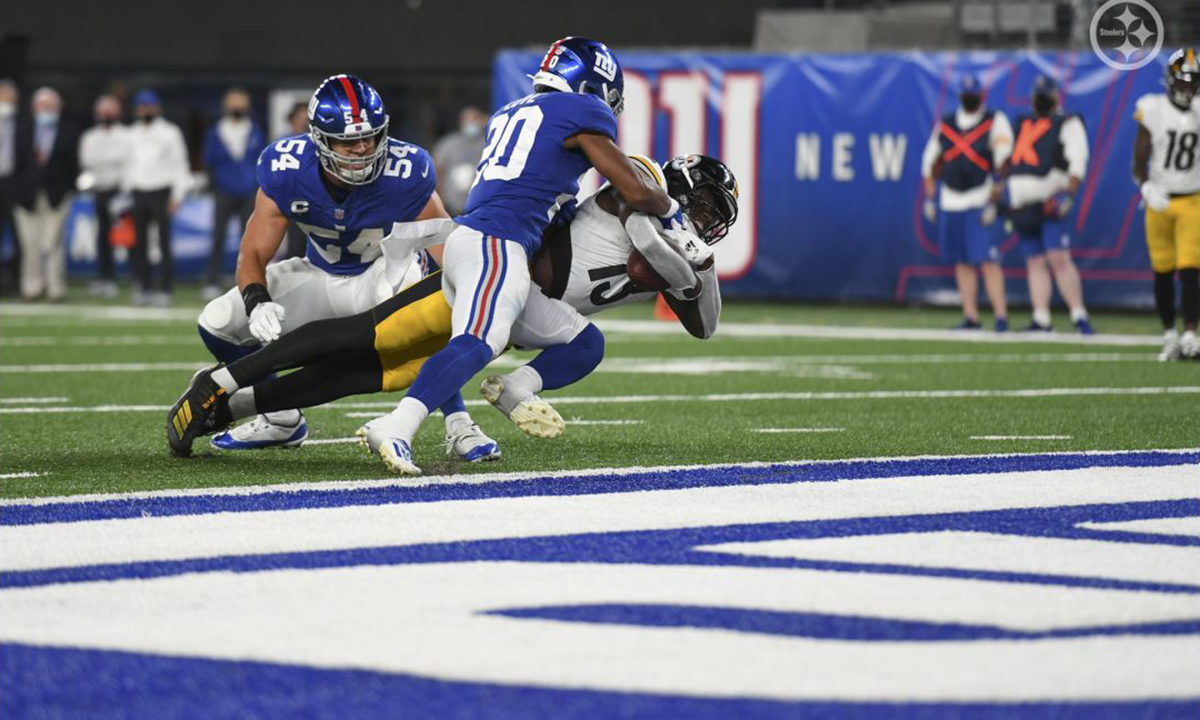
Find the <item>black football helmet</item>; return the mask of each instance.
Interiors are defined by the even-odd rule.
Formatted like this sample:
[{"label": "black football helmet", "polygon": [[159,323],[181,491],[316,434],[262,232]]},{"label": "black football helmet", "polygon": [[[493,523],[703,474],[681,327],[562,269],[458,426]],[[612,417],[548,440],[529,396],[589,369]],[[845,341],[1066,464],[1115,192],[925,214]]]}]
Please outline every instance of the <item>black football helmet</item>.
[{"label": "black football helmet", "polygon": [[1182,48],[1172,54],[1167,64],[1165,81],[1168,97],[1173,104],[1182,109],[1188,109],[1200,88],[1200,64],[1196,48]]},{"label": "black football helmet", "polygon": [[676,200],[695,225],[700,238],[711,245],[723,238],[736,220],[738,213],[738,185],[734,176],[727,166],[718,160],[709,156],[692,154],[677,157],[662,165],[669,195]]}]

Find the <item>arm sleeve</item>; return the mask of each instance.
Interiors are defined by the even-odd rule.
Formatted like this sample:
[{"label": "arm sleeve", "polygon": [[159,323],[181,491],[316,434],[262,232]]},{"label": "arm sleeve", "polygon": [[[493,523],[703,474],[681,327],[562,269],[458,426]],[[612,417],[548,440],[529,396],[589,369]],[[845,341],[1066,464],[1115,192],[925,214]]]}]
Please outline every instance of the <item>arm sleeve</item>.
[{"label": "arm sleeve", "polygon": [[706,339],[715,334],[718,325],[722,304],[717,273],[714,264],[697,274],[703,286],[700,296],[694,300],[683,300],[666,293],[661,294],[675,312],[681,323],[690,334],[699,339]]},{"label": "arm sleeve", "polygon": [[671,289],[681,290],[694,288],[696,282],[696,275],[687,261],[670,247],[655,228],[655,223],[648,215],[638,212],[630,215],[625,222],[625,227],[636,250],[643,255],[650,264],[668,283]]},{"label": "arm sleeve", "polygon": [[940,143],[938,142],[941,126],[940,120],[935,126],[925,147],[922,157],[922,178],[931,178],[933,167],[940,153]]},{"label": "arm sleeve", "polygon": [[1068,175],[1082,179],[1085,175],[1089,157],[1088,141],[1084,125],[1078,116],[1072,116],[1064,121],[1062,132],[1062,139],[1064,150],[1064,154],[1068,163]]},{"label": "arm sleeve", "polygon": [[990,144],[993,154],[993,164],[995,168],[999,168],[1008,160],[1012,153],[1014,140],[1012,127],[1006,115],[1002,111],[997,111],[994,116],[993,124],[990,133]]}]

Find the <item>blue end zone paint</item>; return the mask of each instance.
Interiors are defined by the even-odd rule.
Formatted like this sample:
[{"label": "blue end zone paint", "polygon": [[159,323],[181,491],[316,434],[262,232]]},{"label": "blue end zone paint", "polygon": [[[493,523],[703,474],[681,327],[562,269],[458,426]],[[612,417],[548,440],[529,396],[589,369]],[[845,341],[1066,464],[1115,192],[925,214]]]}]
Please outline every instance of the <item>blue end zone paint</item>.
[{"label": "blue end zone paint", "polygon": [[482,483],[409,487],[394,486],[351,490],[281,491],[246,496],[204,495],[7,506],[0,508],[0,525],[14,525],[157,516],[256,511],[510,497],[595,494],[702,487],[836,481],[854,479],[992,473],[1108,467],[1151,467],[1184,465],[1200,463],[1200,453],[1150,451],[1098,455],[1078,454],[865,461],[657,471],[620,475],[564,476]]},{"label": "blue end zone paint", "polygon": [[597,718],[719,720],[811,720],[835,717],[850,720],[1160,720],[1194,720],[1200,712],[1200,699],[1111,702],[989,704],[927,703],[780,702],[739,698],[721,699],[443,681],[413,676],[350,670],[331,670],[251,662],[233,662],[7,644],[0,647],[0,717],[62,719],[110,717],[132,720],[189,720],[325,718],[367,720],[373,718],[437,718],[441,720],[591,720]]},{"label": "blue end zone paint", "polygon": [[1173,593],[1200,593],[1196,585],[1131,581],[1106,578],[768,557],[699,550],[695,548],[725,543],[961,530],[1042,537],[1082,538],[1188,546],[1200,545],[1198,538],[1081,530],[1080,523],[1200,516],[1200,499],[921,515],[730,525],[680,529],[612,532],[337,550],[216,557],[0,572],[0,587],[7,588],[138,578],[149,578],[201,572],[259,572],[286,569],[311,569],[370,565],[494,561],[732,566],[811,569],[844,572],[864,572]]},{"label": "blue end zone paint", "polygon": [[501,616],[602,624],[719,629],[750,633],[851,641],[894,642],[986,640],[1023,640],[1122,635],[1200,635],[1200,618],[1186,621],[1122,626],[1107,626],[1040,632],[1023,632],[992,626],[898,620],[861,616],[680,605],[641,605],[605,604],[537,607],[493,611],[488,613]]}]

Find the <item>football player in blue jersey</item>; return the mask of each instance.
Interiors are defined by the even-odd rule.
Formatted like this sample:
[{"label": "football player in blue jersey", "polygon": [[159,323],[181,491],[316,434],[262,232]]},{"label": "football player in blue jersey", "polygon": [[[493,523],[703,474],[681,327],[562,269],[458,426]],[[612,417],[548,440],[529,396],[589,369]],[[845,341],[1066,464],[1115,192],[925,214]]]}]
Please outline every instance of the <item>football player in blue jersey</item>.
[{"label": "football player in blue jersey", "polygon": [[[661,187],[638,172],[614,142],[623,101],[623,75],[616,58],[604,44],[582,37],[567,37],[552,44],[533,78],[533,93],[499,109],[490,119],[485,146],[463,215],[454,218],[458,226],[446,240],[442,290],[452,308],[452,340],[422,366],[410,390],[394,412],[373,424],[373,431],[381,435],[380,456],[394,472],[420,474],[412,458],[412,438],[428,413],[442,404],[507,346],[514,323],[523,313],[530,287],[529,261],[541,243],[542,232],[561,207],[573,200],[579,189],[578,178],[592,166],[609,181],[630,209],[659,217],[664,225],[683,227],[679,204]],[[603,353],[603,335],[592,324],[568,342],[547,348],[531,362],[546,390],[566,386],[593,370]],[[535,398],[506,415],[528,434],[552,438],[565,428],[557,411]],[[504,388],[485,383],[483,393],[490,401],[498,400]]]},{"label": "football player in blue jersey", "polygon": [[[257,174],[260,188],[238,252],[237,287],[206,305],[199,319],[199,334],[210,351],[222,363],[232,362],[288,331],[312,321],[353,315],[364,311],[421,279],[431,266],[428,253],[385,259],[379,244],[395,224],[448,217],[437,193],[433,160],[424,148],[387,137],[388,116],[377,90],[357,77],[337,74],[324,80],[314,93],[308,107],[309,133],[285,138],[270,145],[258,159]],[[300,445],[307,437],[307,424],[298,410],[264,414],[213,438],[212,444],[219,449],[252,449]],[[447,449],[470,461],[498,459],[499,447],[473,423],[458,392],[445,395],[437,405],[446,417]],[[270,264],[291,222],[307,235],[307,256]],[[167,435],[179,455],[191,446],[181,435],[182,426],[168,420]],[[219,382],[225,369],[213,372]]]}]

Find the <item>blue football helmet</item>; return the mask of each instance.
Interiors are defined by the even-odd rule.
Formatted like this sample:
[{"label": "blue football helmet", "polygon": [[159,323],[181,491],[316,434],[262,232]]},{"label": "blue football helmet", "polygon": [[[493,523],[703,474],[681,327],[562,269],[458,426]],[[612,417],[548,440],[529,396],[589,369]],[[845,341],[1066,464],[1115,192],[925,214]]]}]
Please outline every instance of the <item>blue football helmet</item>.
[{"label": "blue football helmet", "polygon": [[[349,185],[363,185],[373,182],[385,168],[384,156],[387,151],[387,131],[389,119],[380,96],[372,86],[352,75],[341,74],[329,77],[315,91],[308,105],[310,135],[317,148],[322,167],[332,175]],[[374,141],[374,150],[363,156],[344,155],[337,152],[330,146],[333,140],[350,142],[370,139]]]},{"label": "blue football helmet", "polygon": [[581,37],[567,37],[552,43],[537,72],[532,78],[535,91],[547,90],[596,95],[609,106],[617,116],[623,110],[623,75],[619,62],[609,48],[600,42]]}]

